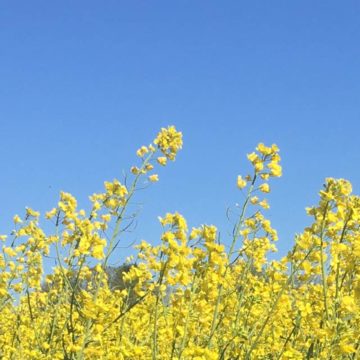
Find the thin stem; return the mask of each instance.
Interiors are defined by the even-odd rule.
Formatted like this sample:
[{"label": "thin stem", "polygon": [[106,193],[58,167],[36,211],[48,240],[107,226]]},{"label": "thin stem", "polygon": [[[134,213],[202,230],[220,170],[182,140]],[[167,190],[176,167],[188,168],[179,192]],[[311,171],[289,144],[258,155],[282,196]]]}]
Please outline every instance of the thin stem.
[{"label": "thin stem", "polygon": [[[246,198],[244,203],[242,207],[242,210],[237,223],[234,228],[233,233],[233,237],[232,241],[228,255],[229,263],[230,264],[231,257],[233,253],[235,245],[240,234],[239,233],[245,217],[247,207],[252,193],[257,176],[255,172],[253,177],[252,182],[248,190]],[[223,288],[223,283],[221,283],[218,290],[218,294],[215,306],[213,319],[212,320],[211,329],[208,342],[208,348],[212,347],[211,346],[212,338],[216,327],[216,323],[218,315],[219,309]],[[228,272],[229,265],[225,267],[224,278]]]},{"label": "thin stem", "polygon": [[[281,297],[288,286],[291,282],[295,274],[302,264],[309,256],[313,250],[314,250],[315,246],[312,246],[308,252],[298,265],[297,267],[294,267],[287,280],[282,287],[278,293],[265,319],[258,332],[254,342],[252,344],[249,350],[246,354],[244,359],[249,360],[252,352],[256,346],[259,340],[262,335],[265,328],[274,312]],[[253,334],[254,331],[256,330],[254,325],[253,331],[250,333],[249,338],[251,338]]]}]

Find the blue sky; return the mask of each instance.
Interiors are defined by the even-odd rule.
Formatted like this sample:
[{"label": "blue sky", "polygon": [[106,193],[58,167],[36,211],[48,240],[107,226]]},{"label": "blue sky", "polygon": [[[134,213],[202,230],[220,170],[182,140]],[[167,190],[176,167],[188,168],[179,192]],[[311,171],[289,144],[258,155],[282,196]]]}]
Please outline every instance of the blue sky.
[{"label": "blue sky", "polygon": [[283,178],[274,181],[269,217],[281,236],[278,246],[282,255],[290,248],[295,233],[299,233],[309,223],[304,208],[317,202],[317,196],[325,177],[342,177],[351,180],[356,194],[360,189],[359,152],[360,116],[360,3],[356,1],[120,1],[2,1],[0,5],[0,165],[0,234],[10,230],[12,216],[16,213],[22,214],[26,205],[45,212],[57,204],[59,190],[71,191],[79,200],[81,207],[87,207],[87,195],[102,189],[103,181],[118,177],[133,164],[138,146],[149,143],[163,125],[173,124],[184,133],[184,148],[175,163],[160,172],[160,182],[138,196],[137,200],[143,203],[138,228],[124,240],[123,244],[142,239],[156,243],[161,230],[156,216],[177,210],[186,216],[190,226],[213,222],[220,227],[224,241],[231,227],[225,216],[226,208],[243,199],[236,187],[236,176],[248,172],[246,156],[260,141],[279,144],[283,161]]}]

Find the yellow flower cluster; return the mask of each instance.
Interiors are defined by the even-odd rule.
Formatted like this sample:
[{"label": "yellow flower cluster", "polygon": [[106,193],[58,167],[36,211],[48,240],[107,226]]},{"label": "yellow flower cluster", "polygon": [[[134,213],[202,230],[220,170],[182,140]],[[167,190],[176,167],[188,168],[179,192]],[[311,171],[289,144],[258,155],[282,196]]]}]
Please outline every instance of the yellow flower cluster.
[{"label": "yellow flower cluster", "polygon": [[[159,179],[153,171],[157,165],[165,166],[168,160],[174,160],[182,145],[182,135],[172,126],[161,131],[151,145],[140,147],[137,153],[142,163],[131,168],[131,175],[121,182],[116,179],[105,183],[104,193],[90,195],[91,206],[89,212],[79,208],[76,200],[70,193],[62,192],[57,206],[44,215],[51,226],[40,227],[40,214],[28,207],[23,218],[17,215],[13,218],[15,229],[9,236],[1,235],[2,249],[0,256],[0,359],[67,359],[182,360],[273,359],[359,359],[360,353],[360,198],[352,194],[351,183],[342,179],[326,179],[318,205],[306,209],[314,222],[295,238],[295,244],[286,256],[277,260],[268,260],[268,253],[276,251],[277,232],[262,211],[270,206],[262,196],[270,192],[269,179],[281,176],[279,149],[274,145],[268,147],[261,143],[248,157],[253,169],[252,174],[238,177],[237,186],[247,191],[243,203],[230,213],[235,214],[234,226],[230,239],[224,240],[214,225],[205,224],[189,229],[185,218],[178,213],[168,213],[159,218],[163,231],[160,242],[156,245],[141,241],[121,273],[111,274],[110,260],[119,256],[117,248],[134,222],[132,198],[139,189]],[[44,264],[54,259],[54,267],[50,270]]]},{"label": "yellow flower cluster", "polygon": [[[174,126],[171,126],[167,128],[162,128],[156,139],[154,140],[154,144],[156,144],[163,154],[167,159],[174,160],[178,151],[182,148],[182,133],[177,131]],[[165,159],[160,157],[158,160],[162,165],[165,161]]]}]

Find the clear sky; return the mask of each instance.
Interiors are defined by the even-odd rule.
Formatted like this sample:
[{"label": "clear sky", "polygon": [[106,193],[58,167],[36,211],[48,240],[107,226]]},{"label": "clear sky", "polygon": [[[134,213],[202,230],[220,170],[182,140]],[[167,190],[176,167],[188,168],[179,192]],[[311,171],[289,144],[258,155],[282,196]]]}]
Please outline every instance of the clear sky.
[{"label": "clear sky", "polygon": [[137,201],[144,203],[137,230],[124,239],[124,245],[133,240],[157,241],[161,229],[156,216],[177,210],[187,217],[190,227],[212,222],[219,226],[224,240],[231,227],[225,216],[225,210],[243,198],[236,188],[236,176],[249,170],[246,156],[260,141],[279,144],[283,161],[283,178],[273,181],[269,216],[280,235],[280,254],[290,248],[295,233],[299,233],[309,223],[304,208],[317,202],[317,196],[325,177],[342,177],[350,180],[357,194],[360,189],[360,155],[359,146],[360,124],[360,1],[339,1],[324,0],[278,1],[154,1],[150,0],[126,1],[24,1],[2,0],[0,8],[0,234],[10,230],[12,216],[16,213],[22,215],[26,205],[45,212],[57,203],[59,190],[71,191],[79,200],[81,207],[87,207],[87,195],[102,189],[103,181],[118,177],[134,163],[137,146],[150,143],[161,126],[173,124],[184,133],[184,147],[176,162],[160,172],[160,182],[138,194]]}]

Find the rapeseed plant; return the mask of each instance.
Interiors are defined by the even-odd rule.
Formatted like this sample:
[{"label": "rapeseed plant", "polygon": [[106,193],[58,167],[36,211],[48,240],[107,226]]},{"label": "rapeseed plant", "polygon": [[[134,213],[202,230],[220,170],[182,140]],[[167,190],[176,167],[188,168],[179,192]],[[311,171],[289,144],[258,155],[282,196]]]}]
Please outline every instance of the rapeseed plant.
[{"label": "rapeseed plant", "polygon": [[[180,213],[168,213],[159,218],[163,231],[160,244],[156,246],[144,241],[135,246],[135,254],[129,260],[121,277],[122,286],[110,287],[108,275],[109,262],[123,235],[133,220],[129,207],[138,188],[160,180],[155,166],[167,166],[169,161],[174,161],[182,145],[182,134],[172,126],[162,129],[151,144],[142,146],[135,152],[141,163],[131,166],[130,174],[123,183],[116,179],[104,182],[104,191],[90,196],[91,207],[89,212],[79,208],[75,197],[62,191],[58,205],[45,214],[45,219],[53,224],[53,231],[47,235],[40,225],[40,214],[29,207],[24,216],[14,215],[14,230],[10,236],[0,235],[2,246],[0,257],[0,358],[5,359],[139,359],[194,359],[360,359],[360,198],[352,194],[351,183],[342,179],[326,179],[318,205],[308,208],[307,212],[313,219],[312,224],[296,237],[294,245],[285,257],[270,261],[267,254],[276,251],[277,232],[264,214],[270,205],[264,196],[271,191],[269,182],[282,174],[278,146],[261,144],[247,156],[252,166],[251,173],[237,176],[237,186],[245,195],[243,203],[238,207],[232,235],[228,242],[220,242],[217,227],[207,224],[189,230],[185,219]],[[49,274],[44,272],[43,260],[50,255],[56,257],[56,265]]]}]

